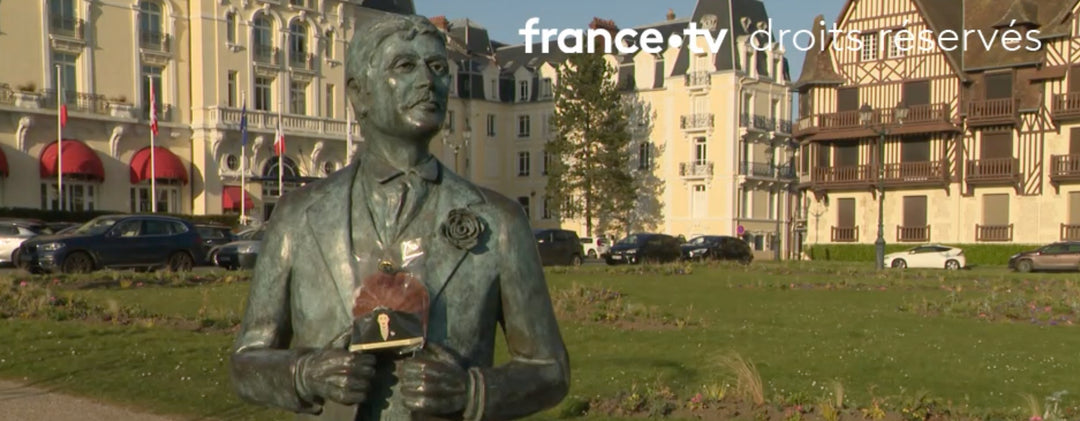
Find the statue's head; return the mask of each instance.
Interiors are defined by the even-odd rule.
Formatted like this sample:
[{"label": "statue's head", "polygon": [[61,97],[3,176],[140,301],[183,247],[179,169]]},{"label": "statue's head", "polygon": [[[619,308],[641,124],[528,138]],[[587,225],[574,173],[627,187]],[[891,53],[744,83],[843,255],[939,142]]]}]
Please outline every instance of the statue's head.
[{"label": "statue's head", "polygon": [[377,321],[379,325],[385,327],[389,325],[389,321],[390,319],[388,315],[384,313],[382,313],[377,316]]},{"label": "statue's head", "polygon": [[347,95],[363,130],[373,130],[399,138],[428,142],[440,129],[446,115],[450,79],[445,36],[424,17],[412,15],[389,14],[384,18],[369,20],[358,25],[350,42],[346,63]]}]

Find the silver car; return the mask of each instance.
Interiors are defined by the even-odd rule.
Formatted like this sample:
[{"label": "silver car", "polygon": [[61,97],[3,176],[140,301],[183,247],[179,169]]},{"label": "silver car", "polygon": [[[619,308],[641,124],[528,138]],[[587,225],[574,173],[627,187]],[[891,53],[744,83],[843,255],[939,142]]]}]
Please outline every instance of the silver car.
[{"label": "silver car", "polygon": [[16,219],[0,219],[0,264],[13,264],[17,262],[17,255],[19,248],[25,240],[40,235],[45,235],[52,234],[52,230],[44,223],[32,220]]}]

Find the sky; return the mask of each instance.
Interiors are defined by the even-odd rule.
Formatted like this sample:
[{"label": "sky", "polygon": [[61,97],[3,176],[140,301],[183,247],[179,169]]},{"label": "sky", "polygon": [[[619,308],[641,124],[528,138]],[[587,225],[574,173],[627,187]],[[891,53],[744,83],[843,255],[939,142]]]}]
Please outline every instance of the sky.
[{"label": "sky", "polygon": [[[688,17],[692,12],[697,0],[549,0],[531,1],[509,0],[414,0],[418,14],[429,16],[445,15],[449,19],[469,18],[487,29],[493,40],[513,44],[524,43],[524,37],[518,33],[529,18],[536,17],[541,19],[537,27],[560,29],[585,29],[594,16],[612,20],[620,27],[632,27],[663,21],[670,7],[679,18]],[[824,15],[828,24],[834,22],[846,0],[765,0],[766,9],[773,21],[772,27],[775,32],[782,29],[795,30],[810,29],[813,17],[819,14]],[[792,79],[797,79],[801,71],[804,54],[791,46],[789,40],[786,46]]]}]

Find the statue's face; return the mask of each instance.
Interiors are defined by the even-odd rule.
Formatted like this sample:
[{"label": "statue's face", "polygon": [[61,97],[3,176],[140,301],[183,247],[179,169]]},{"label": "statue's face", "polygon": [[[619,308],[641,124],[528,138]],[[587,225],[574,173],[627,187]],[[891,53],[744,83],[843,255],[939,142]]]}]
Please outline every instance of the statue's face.
[{"label": "statue's face", "polygon": [[367,104],[368,116],[367,122],[387,133],[406,138],[422,137],[426,141],[439,130],[446,115],[450,78],[446,50],[442,43],[430,35],[419,35],[411,40],[405,40],[396,34],[384,40],[376,51],[369,76],[367,89],[372,93],[364,98],[372,103]]},{"label": "statue's face", "polygon": [[389,321],[389,316],[385,314],[381,314],[377,316],[377,320],[380,325],[383,326],[387,326]]}]

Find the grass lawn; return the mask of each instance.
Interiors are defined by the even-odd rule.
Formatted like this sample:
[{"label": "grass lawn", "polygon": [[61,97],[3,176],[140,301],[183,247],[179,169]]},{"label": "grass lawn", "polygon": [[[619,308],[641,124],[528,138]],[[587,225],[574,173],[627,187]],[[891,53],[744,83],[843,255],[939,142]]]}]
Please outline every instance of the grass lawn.
[{"label": "grass lawn", "polygon": [[[1080,406],[1080,360],[1076,318],[1080,313],[1080,274],[1015,274],[994,266],[959,272],[917,271],[875,273],[871,267],[834,263],[758,263],[748,268],[732,266],[694,266],[692,274],[667,274],[672,268],[640,271],[605,267],[549,270],[548,279],[564,316],[560,323],[572,360],[572,398],[586,399],[669,386],[683,403],[705,386],[733,384],[732,375],[718,360],[733,351],[757,364],[768,401],[814,404],[827,399],[836,380],[844,386],[848,406],[868,406],[875,397],[899,406],[920,393],[980,412],[1021,411],[1024,393],[1040,399],[1066,389],[1065,405]],[[234,398],[228,383],[225,358],[233,337],[226,332],[204,333],[163,328],[30,320],[6,320],[0,326],[0,377],[38,382],[64,390],[157,411],[236,420],[289,419],[288,415],[247,405]],[[154,287],[73,291],[92,302],[137,305],[159,315],[191,319],[240,317],[248,284],[234,283],[181,288]],[[622,298],[596,308],[573,301],[574,293],[596,293],[600,287],[618,291]],[[534,418],[553,419],[558,410]],[[613,315],[619,322],[594,321]]]}]

